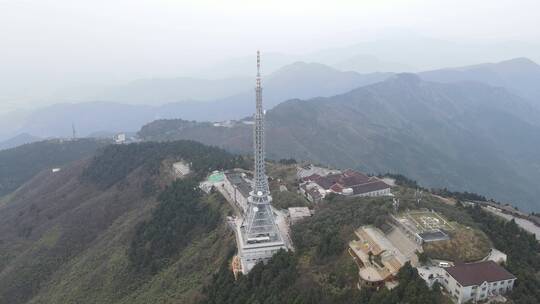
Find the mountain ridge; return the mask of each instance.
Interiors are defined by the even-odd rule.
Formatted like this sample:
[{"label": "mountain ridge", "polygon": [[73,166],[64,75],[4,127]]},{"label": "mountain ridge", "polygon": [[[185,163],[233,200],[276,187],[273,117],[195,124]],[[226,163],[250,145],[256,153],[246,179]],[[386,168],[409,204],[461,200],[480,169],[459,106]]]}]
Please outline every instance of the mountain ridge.
[{"label": "mountain ridge", "polygon": [[[160,118],[174,118],[181,117],[188,120],[219,121],[230,119],[238,119],[251,114],[253,92],[249,89],[251,85],[243,79],[237,86],[243,88],[236,93],[213,100],[201,101],[186,101],[156,105],[135,105],[116,102],[98,101],[74,104],[70,103],[57,104],[27,113],[20,119],[18,127],[12,130],[12,134],[26,133],[40,137],[71,137],[73,123],[79,135],[84,136],[98,132],[126,132],[137,131],[144,124]],[[309,98],[319,96],[328,96],[347,91],[353,88],[385,79],[391,75],[390,73],[361,74],[354,72],[343,72],[324,65],[313,63],[297,62],[270,75],[264,83],[266,100],[268,105],[274,105],[284,100],[292,98]],[[199,90],[206,91],[210,89],[206,87],[191,90]]]},{"label": "mountain ridge", "polygon": [[429,71],[419,73],[420,77],[426,80],[447,83],[461,81],[474,81],[483,83],[494,86],[504,87],[520,96],[529,100],[538,107],[540,107],[540,71],[540,65],[528,58],[520,57],[494,63],[488,63]]},{"label": "mountain ridge", "polygon": [[[294,99],[280,104],[267,112],[267,155],[275,159],[292,157],[343,168],[350,167],[373,173],[402,173],[430,187],[445,187],[461,191],[475,191],[502,201],[510,201],[527,210],[539,210],[535,203],[534,179],[540,178],[535,170],[540,164],[540,160],[534,151],[540,150],[540,113],[525,100],[504,90],[479,83],[467,82],[443,84],[424,81],[414,74],[401,74],[388,80],[353,90],[336,96],[304,100]],[[217,127],[207,124],[168,121],[158,121],[142,128],[139,135],[146,140],[193,139],[228,149],[235,152],[248,153],[251,148],[251,127],[240,122],[230,127]]]}]

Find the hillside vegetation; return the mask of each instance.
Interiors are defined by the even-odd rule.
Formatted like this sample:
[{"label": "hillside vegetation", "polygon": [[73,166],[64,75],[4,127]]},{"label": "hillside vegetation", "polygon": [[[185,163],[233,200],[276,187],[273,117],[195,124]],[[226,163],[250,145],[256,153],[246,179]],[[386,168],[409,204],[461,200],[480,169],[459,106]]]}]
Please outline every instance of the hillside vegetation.
[{"label": "hillside vegetation", "polygon": [[[326,98],[316,98],[308,100],[290,100],[282,103],[267,112],[267,155],[273,159],[289,158],[304,159],[340,168],[350,167],[373,173],[401,173],[414,179],[429,188],[447,188],[451,190],[475,192],[502,201],[511,202],[522,209],[531,211],[539,209],[536,199],[540,193],[535,181],[540,179],[540,171],[536,169],[540,164],[540,112],[524,99],[498,87],[492,87],[478,83],[453,83],[445,84],[423,81],[413,74],[402,74],[388,80],[356,89],[344,94]],[[142,128],[139,134],[147,140],[194,139],[225,148],[231,151],[248,153],[251,149],[252,134],[250,125],[238,124],[231,127],[214,127],[208,124],[187,123],[183,121],[158,121]]]},{"label": "hillside vegetation", "polygon": [[214,170],[245,166],[243,158],[239,156],[234,156],[219,149],[207,146],[194,141],[182,141],[159,143],[148,142],[136,144],[122,145],[110,145],[105,148],[104,152],[98,155],[92,160],[92,164],[85,171],[83,175],[83,179],[99,185],[100,187],[107,188],[124,178],[140,166],[147,174],[154,175],[158,174],[163,160],[169,158],[179,161],[182,160],[189,164],[197,177],[200,178],[205,174]]},{"label": "hillside vegetation", "polygon": [[[315,215],[292,226],[292,235],[296,251],[278,253],[268,265],[258,265],[247,275],[234,280],[229,264],[235,249],[235,239],[224,218],[233,212],[219,193],[204,194],[198,188],[198,182],[212,170],[246,166],[245,159],[193,141],[147,143],[107,147],[92,158],[76,162],[55,173],[43,171],[0,202],[0,303],[21,304],[137,304],[158,303],[215,304],[323,303],[388,304],[399,303],[420,304],[451,303],[437,289],[429,290],[409,264],[399,272],[399,286],[391,290],[383,289],[376,291],[355,288],[358,278],[357,267],[347,251],[347,243],[354,238],[353,231],[361,225],[383,225],[392,209],[392,198],[350,198],[329,195],[328,200],[315,206]],[[504,223],[478,209],[467,209],[458,204],[453,206],[426,192],[419,205],[415,200],[414,189],[398,185],[393,191],[400,200],[400,211],[417,208],[433,209],[452,221],[485,232],[495,247],[508,253],[508,268],[518,276],[516,291],[510,295],[513,303],[526,304],[539,303],[538,278],[540,267],[539,244],[513,222]],[[192,164],[193,174],[177,181],[172,178],[167,164],[180,159]],[[291,166],[274,163],[269,166],[276,176],[271,183],[290,182]],[[401,178],[409,184],[416,185],[413,181]]]},{"label": "hillside vegetation", "polygon": [[508,255],[508,262],[506,266],[510,272],[517,276],[515,288],[511,294],[511,298],[515,303],[524,304],[529,304],[540,303],[540,244],[533,235],[520,228],[514,221],[505,221],[483,210],[479,206],[465,209],[479,225],[484,232],[488,235],[493,242],[494,246]]},{"label": "hillside vegetation", "polygon": [[139,224],[129,250],[130,263],[139,271],[147,271],[151,273],[155,273],[168,263],[170,258],[173,257],[199,235],[203,235],[213,230],[222,222],[221,205],[226,205],[226,201],[222,198],[212,203],[203,198],[202,192],[198,187],[198,181],[192,177],[186,180],[179,180],[166,187],[158,197],[159,205],[154,211],[150,220]]},{"label": "hillside vegetation", "polygon": [[0,151],[0,196],[6,195],[16,189],[39,172],[45,169],[51,169],[55,167],[61,167],[71,162],[91,156],[99,149],[110,143],[108,141],[89,139],[78,139],[69,141],[55,140],[47,140],[24,145],[14,148]]},{"label": "hillside vegetation", "polygon": [[[415,304],[438,303],[454,303],[439,292],[436,284],[432,290],[428,289],[412,267],[408,263],[400,270],[398,276],[399,286],[391,290],[384,288],[377,291],[363,289],[359,291],[356,287],[358,276],[356,266],[346,251],[348,241],[353,238],[353,230],[360,225],[372,224],[377,226],[384,222],[388,213],[392,210],[390,200],[382,198],[361,198],[345,199],[337,196],[317,206],[315,215],[293,226],[293,237],[296,247],[296,252],[282,252],[276,255],[268,265],[258,265],[247,275],[235,281],[227,264],[223,265],[213,278],[211,284],[204,289],[204,296],[198,303],[205,304],[230,303],[240,304],[245,303],[329,303],[387,304],[404,303]],[[540,245],[533,236],[521,229],[513,222],[506,222],[486,213],[479,208],[465,208],[459,204],[455,206],[446,203],[437,197],[426,192],[419,205],[414,198],[414,189],[399,186],[395,194],[401,201],[400,209],[425,208],[436,210],[455,223],[470,227],[471,231],[482,234],[479,240],[464,244],[462,248],[452,250],[468,250],[477,247],[477,242],[485,242],[486,236],[479,229],[487,234],[495,247],[508,253],[508,269],[518,277],[515,289],[509,296],[509,303],[522,304],[538,303],[540,299],[539,290]],[[456,193],[456,196],[466,195]]]},{"label": "hillside vegetation", "polygon": [[282,303],[320,303],[327,304],[352,303],[361,304],[400,303],[423,304],[447,303],[445,298],[438,292],[429,290],[413,268],[407,264],[399,273],[399,287],[392,290],[382,289],[377,292],[365,289],[360,291],[355,287],[358,280],[357,267],[346,250],[348,242],[354,237],[353,231],[360,225],[383,223],[387,214],[391,209],[391,198],[366,198],[344,199],[340,197],[335,197],[318,207],[314,216],[293,226],[293,238],[296,248],[295,252],[283,252],[276,254],[268,265],[258,265],[246,276],[235,281],[230,270],[224,264],[214,277],[211,284],[204,290],[205,297],[200,303],[208,304],[247,303],[273,304]]},{"label": "hillside vegetation", "polygon": [[[94,88],[87,92],[79,88],[71,92],[59,92],[56,100],[64,98],[69,102],[62,102],[26,111],[21,115],[16,112],[0,114],[1,134],[6,138],[17,134],[26,133],[43,138],[52,137],[71,137],[72,128],[66,128],[66,122],[75,121],[78,134],[82,136],[91,136],[97,132],[119,133],[136,131],[143,125],[152,121],[157,117],[166,118],[174,118],[181,117],[188,120],[209,121],[217,121],[242,118],[251,114],[253,110],[253,96],[254,77],[231,77],[220,79],[200,79],[185,77],[166,79],[142,79],[123,85],[101,88]],[[392,73],[379,73],[361,74],[354,72],[344,72],[322,64],[298,62],[287,65],[293,61],[284,63],[282,69],[264,77],[265,103],[272,106],[292,98],[311,98],[321,96],[330,96],[346,92],[360,86],[374,83],[388,78]],[[250,60],[249,74],[254,76],[255,68]],[[73,99],[81,102],[72,103]]]},{"label": "hillside vegetation", "polygon": [[[147,303],[157,301],[195,301],[203,284],[224,260],[235,240],[221,219],[223,215],[231,212],[220,196],[215,194],[203,196],[196,188],[199,178],[214,169],[225,169],[240,166],[241,159],[221,150],[190,141],[182,141],[174,143],[109,146],[93,158],[75,163],[54,174],[49,171],[43,172],[28,182],[16,193],[2,201],[0,207],[0,303]],[[161,164],[167,159],[182,159],[193,164],[194,174],[189,178],[164,186],[164,182],[172,180]],[[113,166],[113,170],[97,170],[101,166]],[[152,191],[148,191],[148,184],[152,184]]]}]

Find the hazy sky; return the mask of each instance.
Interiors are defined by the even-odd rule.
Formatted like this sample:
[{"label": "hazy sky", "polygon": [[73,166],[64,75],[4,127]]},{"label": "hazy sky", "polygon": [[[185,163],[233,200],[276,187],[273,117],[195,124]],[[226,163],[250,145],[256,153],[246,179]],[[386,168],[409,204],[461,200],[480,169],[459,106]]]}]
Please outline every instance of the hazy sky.
[{"label": "hazy sky", "polygon": [[267,52],[302,53],[330,47],[351,45],[364,40],[372,40],[391,33],[408,33],[440,39],[463,42],[470,41],[500,41],[515,40],[537,44],[540,40],[540,0],[458,0],[448,1],[426,0],[393,1],[375,0],[335,0],[331,1],[303,0],[252,0],[192,1],[170,0],[55,0],[0,0],[0,103],[0,108],[15,107],[20,100],[59,88],[76,85],[113,83],[152,77],[172,77],[186,70],[205,65],[230,57],[252,54],[257,47]]}]

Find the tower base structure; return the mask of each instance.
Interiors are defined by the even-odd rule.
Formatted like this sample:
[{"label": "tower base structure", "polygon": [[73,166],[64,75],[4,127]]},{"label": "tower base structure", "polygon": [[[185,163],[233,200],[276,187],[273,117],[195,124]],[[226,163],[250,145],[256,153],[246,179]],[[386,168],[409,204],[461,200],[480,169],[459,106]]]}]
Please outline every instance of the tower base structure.
[{"label": "tower base structure", "polygon": [[288,250],[286,245],[282,240],[256,243],[248,243],[245,235],[244,229],[239,223],[236,228],[237,245],[238,251],[238,256],[240,260],[242,274],[246,274],[258,263],[262,262],[266,264],[275,253],[282,249],[284,250]]}]

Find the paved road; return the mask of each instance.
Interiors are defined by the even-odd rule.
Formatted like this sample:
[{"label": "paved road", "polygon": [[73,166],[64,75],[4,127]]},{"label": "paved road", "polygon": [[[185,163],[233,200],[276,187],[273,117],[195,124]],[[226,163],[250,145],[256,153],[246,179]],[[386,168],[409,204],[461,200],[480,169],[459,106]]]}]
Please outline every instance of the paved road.
[{"label": "paved road", "polygon": [[232,194],[228,193],[225,189],[223,185],[223,183],[217,183],[213,185],[216,187],[216,188],[223,196],[229,203],[230,205],[233,209],[236,217],[240,217],[243,216],[241,208],[235,203]]},{"label": "paved road", "polygon": [[290,250],[294,251],[293,243],[291,238],[290,235],[290,227],[286,219],[286,216],[283,211],[277,210],[272,207],[273,212],[277,215],[276,218],[276,223],[284,240],[286,247]]},{"label": "paved road", "polygon": [[483,209],[492,213],[508,220],[510,220],[514,219],[515,221],[521,228],[534,234],[537,240],[540,241],[540,228],[530,221],[520,218],[515,217],[511,215],[494,210],[490,208],[483,207]]}]

